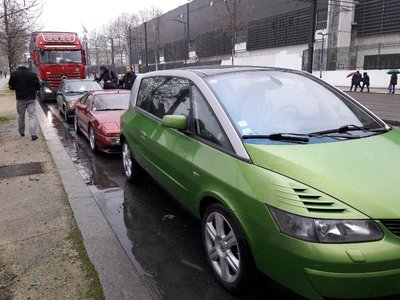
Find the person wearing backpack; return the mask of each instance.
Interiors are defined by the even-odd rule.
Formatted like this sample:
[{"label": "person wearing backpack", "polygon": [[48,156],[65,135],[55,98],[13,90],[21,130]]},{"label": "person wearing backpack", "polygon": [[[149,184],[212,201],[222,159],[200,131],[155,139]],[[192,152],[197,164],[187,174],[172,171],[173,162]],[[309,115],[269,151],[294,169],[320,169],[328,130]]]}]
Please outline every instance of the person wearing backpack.
[{"label": "person wearing backpack", "polygon": [[98,77],[95,75],[94,81],[100,82],[103,81],[103,88],[106,89],[117,89],[118,87],[118,79],[116,75],[113,71],[109,69],[104,65],[104,64],[100,66],[100,76]]}]

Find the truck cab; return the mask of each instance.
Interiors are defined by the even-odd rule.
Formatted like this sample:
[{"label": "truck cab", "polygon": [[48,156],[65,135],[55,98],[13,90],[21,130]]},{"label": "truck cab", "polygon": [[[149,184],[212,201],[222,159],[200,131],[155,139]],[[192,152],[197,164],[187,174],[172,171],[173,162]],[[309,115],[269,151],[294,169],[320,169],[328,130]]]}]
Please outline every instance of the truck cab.
[{"label": "truck cab", "polygon": [[86,58],[85,51],[77,33],[71,32],[52,32],[45,31],[41,32],[32,32],[29,50],[32,62],[32,70],[37,73],[42,86],[39,92],[39,100],[56,100],[56,93],[59,88],[60,83],[62,79],[82,79],[86,78]]}]

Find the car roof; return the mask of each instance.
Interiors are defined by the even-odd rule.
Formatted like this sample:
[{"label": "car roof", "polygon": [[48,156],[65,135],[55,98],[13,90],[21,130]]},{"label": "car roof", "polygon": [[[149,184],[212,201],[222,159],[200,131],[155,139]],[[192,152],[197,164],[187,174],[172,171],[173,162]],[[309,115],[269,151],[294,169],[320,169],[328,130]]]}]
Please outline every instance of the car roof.
[{"label": "car roof", "polygon": [[76,82],[89,81],[93,81],[93,79],[71,79],[65,78],[67,79],[62,79],[62,81],[67,82]]},{"label": "car roof", "polygon": [[142,74],[145,75],[161,75],[159,76],[166,75],[177,75],[186,72],[194,73],[200,77],[205,77],[223,74],[239,72],[250,71],[259,71],[263,70],[288,72],[295,73],[300,73],[304,74],[306,72],[290,69],[280,68],[276,67],[254,66],[232,66],[228,65],[224,66],[218,65],[209,65],[205,66],[195,66],[175,69],[171,69],[162,71],[155,71]]},{"label": "car roof", "polygon": [[101,90],[94,90],[89,92],[95,95],[104,94],[129,94],[130,92],[130,90],[120,89],[108,89],[104,90],[105,89]]}]

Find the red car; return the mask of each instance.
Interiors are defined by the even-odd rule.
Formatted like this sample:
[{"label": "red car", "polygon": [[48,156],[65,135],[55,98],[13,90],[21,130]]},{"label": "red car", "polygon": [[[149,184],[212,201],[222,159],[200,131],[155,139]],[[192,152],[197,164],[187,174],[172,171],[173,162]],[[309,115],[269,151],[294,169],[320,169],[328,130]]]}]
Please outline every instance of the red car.
[{"label": "red car", "polygon": [[126,90],[101,90],[97,91],[91,91],[87,93],[81,98],[77,102],[75,110],[74,125],[77,134],[82,133],[89,141],[92,151],[100,150],[107,152],[114,152],[120,150],[120,116],[129,106],[129,101],[130,91]]}]

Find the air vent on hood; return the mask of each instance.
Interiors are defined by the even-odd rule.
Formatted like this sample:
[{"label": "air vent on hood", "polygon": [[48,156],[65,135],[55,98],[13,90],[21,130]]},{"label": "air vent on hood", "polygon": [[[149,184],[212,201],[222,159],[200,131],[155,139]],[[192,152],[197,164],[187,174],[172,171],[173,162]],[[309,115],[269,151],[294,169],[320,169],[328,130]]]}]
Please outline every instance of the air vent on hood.
[{"label": "air vent on hood", "polygon": [[398,236],[400,236],[400,220],[380,220],[386,228],[392,232],[394,234]]},{"label": "air vent on hood", "polygon": [[275,183],[275,185],[278,191],[278,195],[281,197],[282,201],[288,204],[296,206],[301,206],[305,208],[310,212],[319,213],[325,213],[323,212],[332,213],[340,213],[345,211],[346,207],[339,202],[334,199],[330,198],[325,195],[314,190],[308,188],[299,184],[292,184],[285,186]]}]

